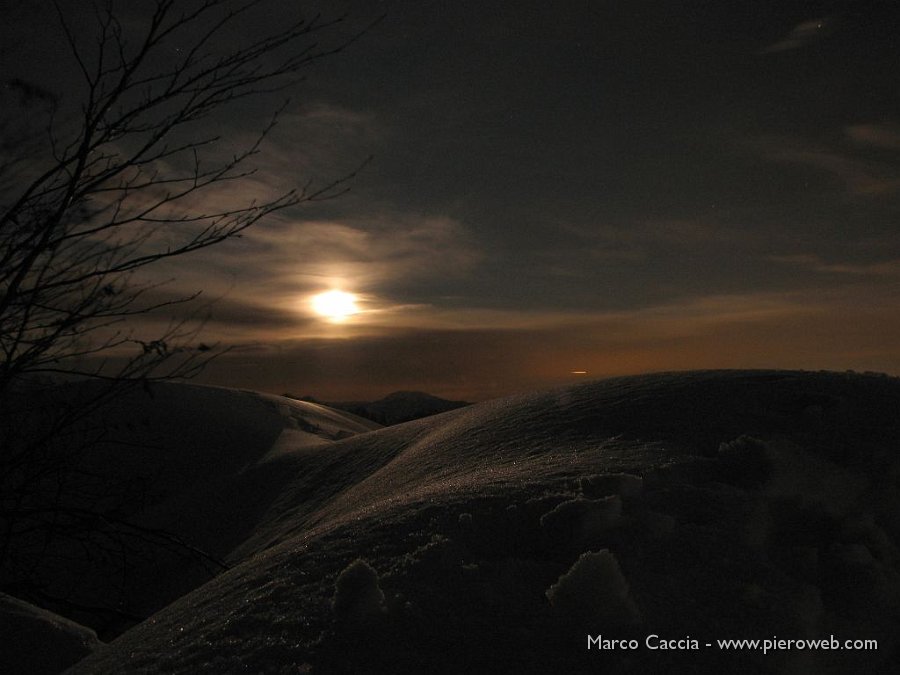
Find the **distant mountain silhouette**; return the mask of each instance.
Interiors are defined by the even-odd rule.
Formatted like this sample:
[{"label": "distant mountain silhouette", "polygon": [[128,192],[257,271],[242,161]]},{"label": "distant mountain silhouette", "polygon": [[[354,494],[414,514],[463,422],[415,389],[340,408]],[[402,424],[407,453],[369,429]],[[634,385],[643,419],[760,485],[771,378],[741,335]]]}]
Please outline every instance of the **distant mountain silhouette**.
[{"label": "distant mountain silhouette", "polygon": [[398,391],[390,394],[376,401],[358,401],[332,402],[320,401],[310,396],[299,398],[301,400],[318,403],[342,410],[387,426],[401,423],[430,416],[466,406],[471,404],[465,401],[453,401],[434,396],[425,392],[409,391]]}]

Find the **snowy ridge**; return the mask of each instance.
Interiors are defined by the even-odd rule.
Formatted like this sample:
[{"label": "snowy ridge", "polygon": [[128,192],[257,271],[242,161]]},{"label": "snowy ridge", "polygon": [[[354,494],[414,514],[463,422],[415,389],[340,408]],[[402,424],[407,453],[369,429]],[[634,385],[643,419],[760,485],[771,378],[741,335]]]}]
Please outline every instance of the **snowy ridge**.
[{"label": "snowy ridge", "polygon": [[[233,548],[243,543],[266,513],[279,487],[291,476],[281,469],[286,459],[314,448],[327,448],[340,439],[379,428],[378,424],[322,406],[258,393],[189,384],[160,382],[126,389],[68,430],[61,442],[78,447],[82,436],[102,439],[80,458],[80,467],[102,477],[103,484],[126,491],[129,521],[149,530],[165,532],[216,559],[227,560]],[[70,560],[69,542],[63,539],[42,561],[41,577],[53,580],[49,590],[73,603],[93,607],[117,607],[129,615],[146,616],[208,580],[218,565],[186,555],[186,551],[167,552],[135,543],[128,560],[128,575],[123,575],[115,558],[107,568],[102,562]],[[67,403],[91,400],[104,385],[95,381],[57,387],[40,400],[48,418]],[[93,622],[99,633],[114,633],[127,625],[76,614],[77,621]],[[129,598],[128,604],[121,603],[120,596]]]},{"label": "snowy ridge", "polygon": [[0,666],[7,672],[25,672],[35,675],[52,675],[77,662],[102,645],[94,632],[65,618],[0,592],[0,635],[3,639],[3,652],[0,656]]},{"label": "snowy ridge", "polygon": [[[243,484],[229,499],[252,501],[253,489],[271,494],[264,512],[228,556],[235,567],[178,600],[74,668],[71,673],[240,672],[681,672],[888,672],[897,661],[900,630],[900,457],[900,383],[897,379],[829,373],[713,371],[621,378],[490,402],[321,445],[261,454],[246,474],[277,464],[277,480]],[[831,652],[677,651],[587,652],[585,635],[643,639],[648,634],[713,643],[720,638],[837,636],[878,640],[878,650]]]}]

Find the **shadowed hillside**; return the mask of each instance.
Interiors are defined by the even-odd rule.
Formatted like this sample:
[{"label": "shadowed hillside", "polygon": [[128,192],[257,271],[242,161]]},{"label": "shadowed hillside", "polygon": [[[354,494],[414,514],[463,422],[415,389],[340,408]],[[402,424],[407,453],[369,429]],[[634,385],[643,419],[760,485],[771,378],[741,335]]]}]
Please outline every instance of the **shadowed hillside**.
[{"label": "shadowed hillside", "polygon": [[[251,502],[265,489],[268,505],[227,555],[235,567],[178,600],[74,668],[72,673],[163,672],[319,672],[323,673],[406,672],[889,672],[897,666],[900,625],[900,489],[900,381],[892,378],[829,373],[712,371],[619,378],[483,403],[441,415],[320,445],[279,451],[276,482],[234,482],[229,503]],[[816,639],[877,639],[877,650],[727,650],[716,640],[748,638]],[[636,640],[636,649],[587,648],[587,635]],[[647,635],[678,641],[684,649],[650,649]],[[229,529],[223,512],[206,520],[209,528]],[[188,500],[182,513],[185,518],[204,500]]]},{"label": "shadowed hillside", "polygon": [[408,391],[397,391],[375,401],[320,402],[311,397],[300,398],[299,400],[318,402],[333,408],[343,410],[386,426],[397,424],[438,414],[472,404],[465,401],[451,401],[422,392]]},{"label": "shadowed hillside", "polygon": [[[58,468],[33,490],[30,500],[47,513],[9,523],[21,529],[31,528],[35,534],[12,540],[11,566],[4,570],[3,589],[89,624],[107,639],[206,581],[227,566],[230,551],[248,537],[289,475],[282,472],[283,457],[380,427],[375,423],[324,406],[246,391],[162,382],[122,389],[112,400],[94,401],[106,391],[104,383],[87,381],[33,392],[19,404],[31,414],[19,416],[17,423],[39,435],[73,410],[80,415],[62,427],[47,448],[49,470],[56,455],[61,457]],[[84,518],[101,523],[88,532],[81,529]],[[33,473],[46,468],[36,464]]]}]

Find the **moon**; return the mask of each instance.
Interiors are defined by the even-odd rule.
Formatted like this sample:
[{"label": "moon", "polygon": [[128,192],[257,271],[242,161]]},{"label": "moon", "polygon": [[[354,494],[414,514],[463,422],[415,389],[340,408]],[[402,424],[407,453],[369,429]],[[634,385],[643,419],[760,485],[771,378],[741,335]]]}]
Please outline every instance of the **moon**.
[{"label": "moon", "polygon": [[315,313],[334,322],[340,322],[353,315],[357,314],[360,310],[357,304],[357,295],[339,290],[331,290],[314,295],[311,300],[312,307]]}]

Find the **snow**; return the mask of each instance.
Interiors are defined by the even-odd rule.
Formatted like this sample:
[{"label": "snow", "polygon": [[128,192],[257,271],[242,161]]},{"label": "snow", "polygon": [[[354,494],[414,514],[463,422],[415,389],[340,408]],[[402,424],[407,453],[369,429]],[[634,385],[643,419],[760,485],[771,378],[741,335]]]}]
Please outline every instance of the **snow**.
[{"label": "snow", "polygon": [[[227,560],[233,548],[244,542],[268,511],[279,487],[293,474],[285,470],[286,464],[295,464],[312,448],[327,448],[339,439],[380,428],[376,423],[318,405],[265,394],[189,384],[159,382],[126,390],[70,431],[66,442],[77,446],[81,434],[102,433],[103,442],[82,457],[82,469],[104,476],[103,487],[122,485],[139,510],[129,519],[145,529],[164,531],[217,559]],[[129,614],[145,617],[209,579],[216,565],[176,550],[164,555],[139,540],[131,541],[127,573],[123,573],[115,556],[106,567],[101,559],[79,560],[78,545],[63,540],[43,562],[42,577],[56,580],[51,590],[71,603],[122,610]],[[88,382],[60,387],[46,403],[50,410],[73,401],[90,400],[102,383]],[[107,623],[97,625],[98,630],[115,631],[119,626]],[[119,602],[123,594],[129,598],[127,605]],[[78,621],[89,621],[89,617],[78,614]]]},{"label": "snow", "polygon": [[380,615],[384,608],[384,594],[379,586],[377,572],[361,558],[350,563],[337,577],[332,605],[335,621],[340,625],[363,626],[374,617]]},{"label": "snow", "polygon": [[614,630],[639,622],[641,614],[630,595],[627,582],[614,555],[605,549],[596,552],[588,551],[581,554],[569,570],[564,574],[545,593],[555,614],[565,621],[579,623],[582,630],[593,633]]},{"label": "snow", "polygon": [[[318,442],[300,422],[291,427],[277,397],[201,391],[202,409],[188,414],[229,426],[229,432],[192,433],[192,461],[177,456],[186,450],[179,413],[198,392],[174,388],[167,395],[176,431],[159,431],[178,448],[160,451],[155,460],[172,464],[171,492],[148,517],[159,523],[177,514],[179,532],[215,549],[233,567],[179,598],[73,668],[71,673],[380,672],[773,672],[886,672],[897,663],[900,631],[900,457],[900,381],[890,378],[782,371],[708,371],[612,379],[483,403],[390,428],[361,431],[341,440],[320,410]],[[586,652],[585,630],[602,630],[605,638],[656,635],[676,639],[839,637],[878,639],[878,650],[792,653],[708,649],[693,653],[640,650],[624,654]],[[342,619],[345,607],[364,607],[365,630],[350,630]],[[316,410],[290,406],[286,415],[306,415]]]},{"label": "snow", "polygon": [[58,673],[102,646],[95,632],[70,620],[0,592],[0,672],[13,674],[48,675]]},{"label": "snow", "polygon": [[622,523],[623,498],[614,494],[603,498],[594,500],[579,497],[563,502],[541,516],[539,523],[548,539],[558,546],[574,546],[582,550],[591,546],[593,542],[601,541],[610,529]]}]

